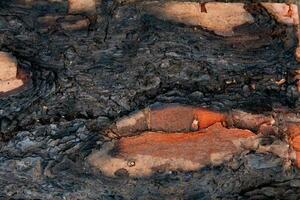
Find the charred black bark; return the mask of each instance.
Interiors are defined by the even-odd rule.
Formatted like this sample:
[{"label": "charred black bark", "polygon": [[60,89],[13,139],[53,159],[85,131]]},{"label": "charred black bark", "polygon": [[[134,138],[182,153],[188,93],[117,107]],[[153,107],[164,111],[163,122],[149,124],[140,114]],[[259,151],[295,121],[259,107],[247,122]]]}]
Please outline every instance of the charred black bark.
[{"label": "charred black bark", "polygon": [[149,14],[144,9],[146,1],[107,1],[97,2],[97,11],[95,15],[68,15],[66,1],[34,1],[31,5],[16,1],[0,1],[0,49],[11,53],[17,58],[20,65],[32,73],[32,84],[30,88],[16,95],[0,97],[0,199],[32,198],[39,199],[232,199],[300,199],[300,179],[299,170],[292,167],[286,169],[282,160],[271,154],[260,154],[256,152],[248,152],[219,167],[209,166],[196,172],[171,172],[167,175],[157,173],[154,177],[134,179],[126,177],[118,178],[109,178],[92,169],[85,161],[86,156],[94,149],[100,148],[105,141],[110,140],[103,131],[119,118],[129,113],[159,102],[164,103],[181,103],[190,105],[207,106],[216,110],[227,111],[234,109],[262,114],[271,113],[277,117],[284,113],[291,113],[298,117],[300,103],[294,72],[299,66],[294,57],[294,51],[297,45],[296,28],[277,23],[259,4],[247,4],[246,9],[255,17],[255,23],[236,28],[237,36],[225,38],[206,30],[161,20]]}]

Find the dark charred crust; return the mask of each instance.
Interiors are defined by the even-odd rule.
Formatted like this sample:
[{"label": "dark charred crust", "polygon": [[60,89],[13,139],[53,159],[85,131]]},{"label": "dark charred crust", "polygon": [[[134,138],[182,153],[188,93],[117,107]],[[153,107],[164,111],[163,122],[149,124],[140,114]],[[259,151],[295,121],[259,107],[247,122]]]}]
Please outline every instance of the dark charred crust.
[{"label": "dark charred crust", "polygon": [[[209,1],[194,1],[197,15],[186,15],[178,21],[178,13],[170,20],[149,12],[149,3],[158,9],[169,1],[111,0],[106,1],[86,0],[93,4],[79,4],[71,9],[68,0],[0,0],[0,51],[8,52],[14,56],[20,66],[16,77],[28,81],[26,87],[0,96],[0,199],[183,199],[296,199],[300,198],[299,170],[296,166],[300,167],[300,80],[299,63],[300,59],[299,26],[281,23],[262,6],[259,1],[243,1],[244,5],[240,7],[250,20],[233,27],[228,36],[196,23],[198,14],[210,15]],[[92,152],[102,150],[109,142],[122,140],[128,137],[139,137],[143,131],[163,131],[162,139],[180,132],[184,134],[197,132],[202,133],[216,126],[223,130],[240,129],[256,133],[240,154],[217,166],[207,166],[195,171],[167,170],[169,166],[161,166],[151,169],[158,172],[153,177],[131,178],[122,166],[117,174],[119,178],[112,178],[98,172],[87,161]],[[123,160],[119,155],[122,149],[117,145],[108,154]],[[286,18],[294,15],[292,7],[289,3]],[[130,170],[141,164],[135,159]],[[238,0],[230,0],[226,2],[242,2]],[[293,3],[299,5],[299,1],[289,1]],[[73,0],[76,4],[81,0]]]}]

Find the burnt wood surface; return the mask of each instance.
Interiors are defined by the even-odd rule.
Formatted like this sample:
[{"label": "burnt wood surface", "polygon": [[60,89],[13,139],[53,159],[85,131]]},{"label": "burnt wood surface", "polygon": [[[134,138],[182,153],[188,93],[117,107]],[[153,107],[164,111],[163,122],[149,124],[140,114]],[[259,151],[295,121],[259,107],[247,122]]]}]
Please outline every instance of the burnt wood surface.
[{"label": "burnt wood surface", "polygon": [[[104,142],[109,139],[104,132],[105,128],[123,116],[156,103],[177,103],[200,106],[207,106],[215,110],[226,111],[233,109],[262,114],[270,114],[280,118],[282,112],[297,116],[300,106],[299,93],[295,84],[295,71],[299,66],[294,57],[294,51],[297,45],[296,28],[277,23],[259,4],[247,4],[246,9],[255,17],[255,23],[238,27],[238,36],[224,38],[206,30],[161,20],[147,13],[145,9],[146,1],[127,1],[109,0],[97,1],[97,14],[67,15],[68,1],[53,2],[37,0],[30,6],[21,1],[1,0],[0,5],[0,50],[12,53],[18,60],[20,66],[31,73],[32,85],[21,93],[0,97],[0,199],[252,199],[300,199],[300,171],[293,166],[285,167],[285,162],[272,154],[248,151],[229,162],[217,167],[209,166],[195,172],[172,171],[168,174],[158,174],[145,178],[130,178],[125,175],[117,178],[106,177],[88,165],[86,159],[93,149],[99,149]],[[62,25],[86,19],[90,24],[78,30]],[[50,16],[55,20],[43,20],[45,16]],[[285,78],[283,85],[275,83]],[[281,135],[285,131],[279,128]]]}]

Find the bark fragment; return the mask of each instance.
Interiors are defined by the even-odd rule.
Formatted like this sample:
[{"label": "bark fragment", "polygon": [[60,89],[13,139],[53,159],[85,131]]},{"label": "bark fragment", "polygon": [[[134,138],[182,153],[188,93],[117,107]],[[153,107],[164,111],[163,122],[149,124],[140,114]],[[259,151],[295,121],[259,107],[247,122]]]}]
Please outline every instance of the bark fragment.
[{"label": "bark fragment", "polygon": [[94,0],[68,0],[68,7],[69,5],[68,12],[70,14],[81,14],[94,15],[96,12],[96,1]]},{"label": "bark fragment", "polygon": [[224,36],[230,36],[234,35],[234,28],[241,25],[248,23],[253,23],[254,21],[253,17],[244,8],[244,4],[240,3],[220,3],[210,2],[205,4],[205,12],[201,12],[204,10],[203,4],[196,3],[190,2],[181,2],[171,1],[160,5],[158,4],[151,5],[147,9],[150,13],[155,15],[159,18],[176,22],[182,23],[193,26],[200,26],[207,29],[215,32],[216,34]]},{"label": "bark fragment", "polygon": [[[238,129],[226,129],[220,124],[216,124],[204,130],[190,133],[167,133],[145,132],[138,136],[122,138],[118,141],[106,144],[101,151],[96,151],[89,156],[89,160],[90,164],[102,171],[106,176],[114,176],[115,172],[121,169],[126,169],[130,176],[150,176],[155,170],[162,169],[166,171],[180,169],[186,171],[196,170],[209,164],[218,165],[231,158],[235,154],[239,153],[242,149],[242,140],[256,135],[250,131]],[[133,159],[135,163],[134,166],[128,166],[128,161],[132,161]]]},{"label": "bark fragment", "polygon": [[299,23],[299,19],[298,8],[296,4],[292,4],[276,3],[261,3],[267,10],[269,12],[281,23],[283,23],[289,25],[298,25]]},{"label": "bark fragment", "polygon": [[6,93],[17,89],[22,87],[23,86],[25,81],[26,81],[26,75],[22,75],[20,74],[25,72],[19,70],[19,77],[17,73],[18,70],[17,61],[14,57],[9,54],[5,52],[0,52],[0,94],[2,93]]}]

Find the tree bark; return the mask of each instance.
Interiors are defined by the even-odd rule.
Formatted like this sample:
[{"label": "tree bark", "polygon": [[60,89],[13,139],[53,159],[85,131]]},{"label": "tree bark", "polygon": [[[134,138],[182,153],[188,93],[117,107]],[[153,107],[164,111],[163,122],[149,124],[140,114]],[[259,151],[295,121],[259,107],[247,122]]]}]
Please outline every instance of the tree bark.
[{"label": "tree bark", "polygon": [[[106,177],[87,164],[86,157],[95,149],[101,148],[102,144],[110,139],[104,130],[121,117],[156,103],[177,103],[207,107],[221,111],[229,111],[233,109],[278,117],[289,114],[298,117],[300,105],[296,74],[299,65],[294,56],[294,51],[297,45],[296,27],[280,24],[258,4],[246,4],[246,9],[255,18],[255,23],[240,26],[237,30],[238,35],[230,37],[222,37],[201,27],[195,27],[160,19],[148,13],[146,8],[148,1],[96,1],[96,12],[87,12],[80,14],[68,14],[68,1],[39,0],[33,1],[0,1],[0,50],[11,53],[17,58],[20,67],[30,72],[32,81],[31,85],[23,91],[16,94],[0,96],[0,199],[211,199],[300,199],[300,177],[299,170],[293,166],[285,167],[285,161],[270,153],[247,151],[220,166],[208,166],[195,172],[173,171],[168,174],[156,174],[148,178]],[[282,140],[284,121],[283,121],[275,138]]]}]

